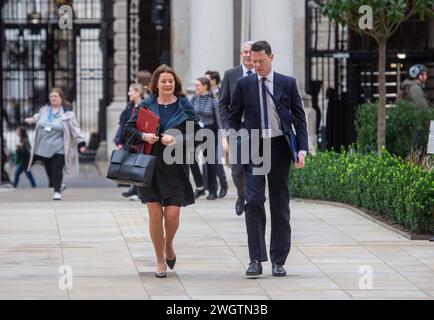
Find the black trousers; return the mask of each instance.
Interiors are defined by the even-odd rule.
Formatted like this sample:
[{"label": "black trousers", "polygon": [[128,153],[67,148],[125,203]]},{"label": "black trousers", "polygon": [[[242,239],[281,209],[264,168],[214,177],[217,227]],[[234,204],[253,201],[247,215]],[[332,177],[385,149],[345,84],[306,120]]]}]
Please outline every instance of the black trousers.
[{"label": "black trousers", "polygon": [[[217,171],[218,163],[217,159],[218,151],[217,153],[218,147],[218,129],[217,125],[204,126],[205,128],[213,131],[215,139],[215,143],[214,147],[215,153],[214,164],[210,163],[209,164],[207,160],[204,165],[203,175],[200,171],[199,166],[195,158],[195,162],[189,166],[191,170],[197,187],[201,187],[204,186],[204,176],[206,176],[206,187],[209,191],[210,194],[217,194]],[[207,149],[204,152],[204,157],[207,157]]]},{"label": "black trousers", "polygon": [[245,194],[246,200],[245,211],[245,215],[248,238],[249,253],[251,261],[268,261],[267,254],[265,236],[266,221],[265,202],[265,179],[267,178],[268,184],[271,221],[270,257],[273,264],[279,264],[284,265],[290,250],[291,242],[290,211],[289,204],[290,198],[288,182],[289,176],[291,156],[288,144],[284,137],[271,138],[271,171],[266,175],[252,175],[253,164],[244,166],[245,178]]},{"label": "black trousers", "polygon": [[35,161],[39,160],[43,162],[45,169],[49,182],[49,187],[54,189],[55,192],[60,192],[63,179],[63,170],[65,163],[65,159],[63,154],[55,154],[52,158],[47,158],[39,156],[35,156]]},{"label": "black trousers", "polygon": [[243,199],[244,199],[245,187],[245,181],[243,165],[239,164],[231,164],[231,175],[235,186],[237,190],[237,194],[238,198]]}]

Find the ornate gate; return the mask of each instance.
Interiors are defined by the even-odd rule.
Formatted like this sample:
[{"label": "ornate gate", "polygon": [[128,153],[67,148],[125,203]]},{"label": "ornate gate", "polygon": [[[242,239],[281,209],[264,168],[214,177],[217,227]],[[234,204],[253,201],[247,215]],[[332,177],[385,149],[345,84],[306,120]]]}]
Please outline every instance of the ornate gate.
[{"label": "ornate gate", "polygon": [[[354,118],[355,108],[364,102],[370,101],[375,102],[378,98],[378,73],[377,64],[378,50],[374,41],[364,36],[360,36],[346,27],[338,26],[320,13],[319,0],[306,0],[305,10],[306,14],[306,92],[312,96],[312,105],[317,112],[319,145],[321,149],[333,149],[340,150],[341,146],[347,146],[355,141]],[[388,41],[386,69],[386,91],[387,103],[391,104],[396,100],[400,84],[408,75],[408,69],[412,64],[421,63],[427,65],[430,70],[434,70],[434,44],[432,40],[434,35],[434,21],[422,22],[415,18],[404,22],[398,30]],[[428,92],[433,93],[434,85],[432,79],[428,84]]]},{"label": "ornate gate", "polygon": [[[60,87],[64,90],[67,100],[72,103],[86,140],[92,142],[90,147],[96,149],[98,140],[105,139],[105,108],[110,97],[108,87],[110,83],[108,59],[111,51],[110,35],[112,6],[111,1],[99,0],[0,0],[1,20],[0,25],[2,35],[0,97],[2,110],[1,125],[1,133],[9,149],[14,150],[16,142],[15,127],[24,125],[23,119],[38,111],[40,107],[48,102],[48,94],[51,87]],[[67,5],[72,15],[65,16],[64,10],[59,10],[62,5]],[[73,23],[62,25],[61,21]],[[34,134],[29,126],[29,135]]]}]

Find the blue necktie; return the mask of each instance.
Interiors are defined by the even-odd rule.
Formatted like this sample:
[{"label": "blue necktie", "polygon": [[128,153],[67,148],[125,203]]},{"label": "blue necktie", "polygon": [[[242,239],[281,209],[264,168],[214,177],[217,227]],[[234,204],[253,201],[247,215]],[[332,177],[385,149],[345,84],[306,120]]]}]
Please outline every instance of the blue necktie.
[{"label": "blue necktie", "polygon": [[268,79],[264,77],[261,79],[262,93],[263,106],[264,118],[264,129],[268,129],[269,128],[268,117],[267,97],[267,89],[265,83],[265,81]]},{"label": "blue necktie", "polygon": [[253,72],[250,70],[249,69],[246,73],[248,76],[252,74]]}]

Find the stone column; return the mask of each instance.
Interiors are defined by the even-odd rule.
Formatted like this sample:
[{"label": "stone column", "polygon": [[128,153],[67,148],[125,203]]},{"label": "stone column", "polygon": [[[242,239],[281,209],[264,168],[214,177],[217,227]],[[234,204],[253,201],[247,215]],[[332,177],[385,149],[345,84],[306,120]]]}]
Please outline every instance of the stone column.
[{"label": "stone column", "polygon": [[273,65],[276,72],[292,76],[296,78],[298,87],[303,100],[308,125],[309,139],[309,148],[311,153],[315,152],[317,139],[315,131],[315,113],[311,106],[311,98],[305,92],[305,37],[305,4],[304,0],[269,0],[267,3],[262,0],[246,0],[246,3],[250,3],[250,25],[251,37],[253,41],[266,40],[271,44],[275,57]]},{"label": "stone column", "polygon": [[114,68],[113,72],[114,76],[114,93],[112,103],[108,106],[107,111],[107,157],[109,158],[112,152],[116,147],[113,142],[114,137],[118,128],[119,117],[126,105],[127,90],[128,86],[127,71],[128,66],[127,61],[127,0],[115,0],[113,6],[114,24],[113,28],[114,34]]},{"label": "stone column", "polygon": [[172,63],[173,68],[181,79],[185,88],[190,82],[190,33],[190,0],[185,0],[181,1],[177,0],[171,0],[171,41]]},{"label": "stone column", "polygon": [[294,24],[293,11],[293,0],[270,0],[266,2],[262,0],[251,0],[251,37],[253,41],[266,40],[271,44],[275,56],[274,67],[277,72],[289,75],[294,75],[293,33],[293,29],[296,28],[297,32],[303,32],[304,26],[301,27]]},{"label": "stone column", "polygon": [[190,70],[191,68],[190,80],[192,84],[195,79],[203,75],[205,71],[209,69],[219,71],[223,77],[223,72],[234,65],[233,48],[233,21],[234,17],[233,10],[233,0],[191,0],[190,14],[191,18],[191,31]]}]

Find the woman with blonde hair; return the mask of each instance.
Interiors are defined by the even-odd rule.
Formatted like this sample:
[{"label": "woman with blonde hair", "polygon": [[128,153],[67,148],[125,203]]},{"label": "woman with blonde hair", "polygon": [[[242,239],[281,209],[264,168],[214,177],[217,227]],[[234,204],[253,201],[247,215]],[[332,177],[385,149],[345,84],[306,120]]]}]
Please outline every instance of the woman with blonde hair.
[{"label": "woman with blonde hair", "polygon": [[[145,88],[142,83],[137,82],[130,85],[128,93],[129,101],[126,107],[120,116],[119,123],[119,127],[115,136],[114,141],[118,149],[122,149],[126,141],[125,140],[123,134],[125,127],[127,121],[133,116],[135,111],[138,107],[139,103],[142,101],[146,94]],[[122,196],[131,200],[135,201],[139,200],[137,192],[137,188],[134,186],[130,186],[128,190],[122,193]]]}]

